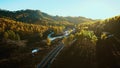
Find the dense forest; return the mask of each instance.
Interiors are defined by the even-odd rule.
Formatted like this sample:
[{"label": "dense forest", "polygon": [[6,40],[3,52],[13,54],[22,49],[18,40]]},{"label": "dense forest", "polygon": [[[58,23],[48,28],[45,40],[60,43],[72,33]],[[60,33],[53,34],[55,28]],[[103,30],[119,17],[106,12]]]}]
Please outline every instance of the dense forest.
[{"label": "dense forest", "polygon": [[[11,67],[18,68],[35,68],[37,64],[41,61],[46,54],[59,44],[60,40],[64,45],[64,48],[58,57],[58,58],[59,59],[54,61],[51,67],[56,68],[80,68],[78,67],[87,68],[119,68],[120,66],[120,29],[119,31],[120,25],[120,16],[117,16],[103,20],[93,20],[88,18],[82,17],[70,17],[55,16],[49,15],[38,10],[32,10],[28,9],[26,10],[12,11],[4,10],[0,10],[0,60],[0,67],[3,68],[7,68]],[[48,38],[48,35],[52,32],[54,32],[53,37],[55,36],[59,36],[63,35],[65,31],[71,32],[68,36],[64,37],[61,39],[59,38],[52,41]],[[35,57],[32,56],[31,51],[31,50],[35,48],[37,48],[41,49],[41,51],[37,53]],[[63,61],[58,61],[60,60],[65,60]],[[65,64],[60,64],[63,63]]]},{"label": "dense forest", "polygon": [[[90,23],[83,23],[76,26],[76,33],[72,34],[67,38],[64,38],[63,40],[66,44],[67,46],[63,49],[62,53],[58,56],[58,59],[53,62],[52,68],[74,68],[72,67],[80,68],[78,67],[87,68],[119,68],[120,66],[120,34],[119,30],[120,26],[120,16],[116,16],[108,19],[102,20],[96,22]],[[73,40],[77,40],[75,42],[71,44],[71,43]],[[65,61],[62,61],[63,60]]]}]

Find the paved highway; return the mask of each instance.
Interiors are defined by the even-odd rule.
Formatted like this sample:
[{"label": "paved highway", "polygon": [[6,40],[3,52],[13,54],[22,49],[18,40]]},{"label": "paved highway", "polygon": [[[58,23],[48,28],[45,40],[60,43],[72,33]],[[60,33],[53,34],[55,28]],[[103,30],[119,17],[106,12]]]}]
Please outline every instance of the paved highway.
[{"label": "paved highway", "polygon": [[41,63],[37,65],[37,68],[49,68],[51,63],[54,61],[55,57],[59,54],[62,49],[63,49],[64,45],[61,41],[60,44],[57,46],[50,52],[49,53],[41,62]]}]

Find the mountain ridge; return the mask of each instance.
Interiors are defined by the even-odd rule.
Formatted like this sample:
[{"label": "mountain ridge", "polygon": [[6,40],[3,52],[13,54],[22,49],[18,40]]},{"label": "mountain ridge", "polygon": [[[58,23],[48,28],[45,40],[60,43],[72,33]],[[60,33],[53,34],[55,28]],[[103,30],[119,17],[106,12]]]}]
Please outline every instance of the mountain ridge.
[{"label": "mountain ridge", "polygon": [[46,13],[42,12],[39,10],[34,10],[28,9],[24,10],[14,11],[4,10],[0,9],[0,18],[9,18],[14,20],[17,21],[31,23],[37,23],[46,22],[47,20],[47,23],[60,22],[64,22],[62,23],[67,22],[76,24],[85,22],[89,22],[96,21],[89,18],[81,17],[82,16],[77,17],[67,16],[69,17],[57,16],[53,16]]}]

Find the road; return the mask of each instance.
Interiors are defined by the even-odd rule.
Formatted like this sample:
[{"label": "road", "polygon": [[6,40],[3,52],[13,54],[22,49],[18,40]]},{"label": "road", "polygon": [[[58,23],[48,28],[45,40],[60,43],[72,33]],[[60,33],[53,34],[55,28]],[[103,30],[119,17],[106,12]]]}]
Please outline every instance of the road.
[{"label": "road", "polygon": [[[50,52],[49,53],[40,63],[40,64],[37,65],[37,68],[49,68],[51,63],[53,62],[55,58],[60,52],[63,48],[64,46],[64,45],[60,40],[59,44],[60,45],[58,45]],[[58,38],[62,38],[69,35],[71,32],[65,31],[65,34],[63,36],[51,37],[52,33],[53,34],[55,33],[53,32],[48,35],[48,39],[49,37],[51,41],[52,41]],[[73,30],[72,31],[72,32],[76,30],[75,29]],[[74,39],[74,41],[75,41],[75,40]]]},{"label": "road", "polygon": [[37,65],[37,68],[49,68],[51,63],[54,61],[55,57],[59,54],[62,49],[63,49],[64,45],[61,41],[60,44],[57,46],[50,52],[49,53],[40,63],[40,64]]}]

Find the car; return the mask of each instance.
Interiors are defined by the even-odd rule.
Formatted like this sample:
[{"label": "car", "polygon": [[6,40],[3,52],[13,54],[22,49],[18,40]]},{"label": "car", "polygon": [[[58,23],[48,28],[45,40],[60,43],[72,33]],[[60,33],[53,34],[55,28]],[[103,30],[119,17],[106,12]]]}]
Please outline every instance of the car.
[{"label": "car", "polygon": [[41,50],[38,48],[34,49],[32,51],[32,56],[34,56]]}]

